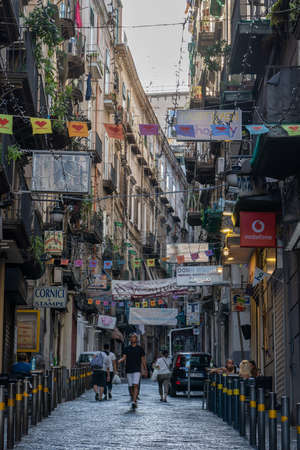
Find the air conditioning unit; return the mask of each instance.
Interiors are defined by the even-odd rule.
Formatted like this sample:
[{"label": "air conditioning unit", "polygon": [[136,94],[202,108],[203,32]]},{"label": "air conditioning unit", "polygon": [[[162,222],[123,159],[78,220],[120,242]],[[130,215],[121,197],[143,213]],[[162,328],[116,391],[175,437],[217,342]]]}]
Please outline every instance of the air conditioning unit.
[{"label": "air conditioning unit", "polygon": [[217,174],[220,174],[224,172],[225,170],[225,159],[224,157],[221,157],[217,158]]}]

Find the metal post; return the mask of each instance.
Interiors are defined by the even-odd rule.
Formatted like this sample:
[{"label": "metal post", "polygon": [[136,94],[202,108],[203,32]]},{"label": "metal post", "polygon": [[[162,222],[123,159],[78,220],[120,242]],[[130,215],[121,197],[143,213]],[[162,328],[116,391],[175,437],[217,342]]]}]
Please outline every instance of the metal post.
[{"label": "metal post", "polygon": [[14,424],[15,406],[15,400],[14,396],[15,392],[15,384],[13,383],[9,383],[8,391],[7,412],[7,449],[12,449],[14,446],[14,428],[15,422]]},{"label": "metal post", "polygon": [[37,420],[38,422],[42,420],[42,406],[43,390],[43,386],[42,381],[43,383],[42,374],[39,374],[38,377],[38,392],[37,399],[38,397],[37,406]]},{"label": "metal post", "polygon": [[19,380],[16,384],[16,404],[15,425],[15,442],[19,442],[21,440],[22,428],[22,406],[23,392],[22,394],[23,389],[22,385],[22,381]]},{"label": "metal post", "polygon": [[29,410],[28,412],[29,406],[29,392],[30,380],[27,376],[24,381],[23,402],[23,434],[27,435],[28,433],[28,422]]},{"label": "metal post", "polygon": [[43,397],[44,401],[43,402],[43,415],[44,417],[48,417],[49,413],[49,398],[48,379],[48,375],[44,374],[43,383]]},{"label": "metal post", "polygon": [[227,421],[230,426],[232,423],[232,379],[229,375],[227,378]]},{"label": "metal post", "polygon": [[297,421],[297,450],[300,450],[300,403],[297,403],[296,407]]},{"label": "metal post", "polygon": [[265,400],[264,389],[259,387],[258,392],[258,401],[257,408],[258,430],[258,449],[261,450],[265,450]]},{"label": "metal post", "polygon": [[270,395],[270,407],[268,415],[269,417],[269,450],[277,450],[277,421],[276,400],[276,393],[271,392]]},{"label": "metal post", "polygon": [[218,416],[221,417],[222,417],[222,391],[223,387],[222,380],[222,376],[223,375],[219,374],[217,376],[217,391],[218,403],[217,401],[218,407]]},{"label": "metal post", "polygon": [[222,418],[223,416],[223,421],[227,421],[227,376],[225,375],[223,375],[223,386],[222,399],[223,411]]},{"label": "metal post", "polygon": [[234,406],[233,411],[234,409],[233,417],[234,427],[237,431],[239,428],[239,393],[240,395],[239,386],[239,380],[238,378],[234,378],[233,383],[233,402]]},{"label": "metal post", "polygon": [[5,397],[4,386],[0,386],[0,450],[3,450],[4,448],[4,431],[5,413]]},{"label": "metal post", "polygon": [[281,399],[281,445],[282,449],[286,450],[290,450],[290,413],[289,398],[286,396],[282,396]]},{"label": "metal post", "polygon": [[217,375],[215,372],[213,375],[213,405],[213,410],[214,414],[217,414]]},{"label": "metal post", "polygon": [[245,407],[245,402],[246,398],[245,391],[246,393],[245,387],[245,383],[242,379],[240,382],[240,387],[239,406],[239,431],[241,436],[245,436],[246,434],[246,426]]},{"label": "metal post", "polygon": [[32,425],[36,425],[37,423],[37,405],[38,385],[38,378],[36,374],[33,374],[32,377],[32,404],[31,419],[31,423]]},{"label": "metal post", "polygon": [[251,380],[250,385],[250,441],[249,439],[250,445],[251,445],[255,447],[256,445],[256,414],[256,391],[255,380]]},{"label": "metal post", "polygon": [[191,381],[191,375],[190,370],[190,366],[189,364],[188,371],[188,398],[190,399]]}]

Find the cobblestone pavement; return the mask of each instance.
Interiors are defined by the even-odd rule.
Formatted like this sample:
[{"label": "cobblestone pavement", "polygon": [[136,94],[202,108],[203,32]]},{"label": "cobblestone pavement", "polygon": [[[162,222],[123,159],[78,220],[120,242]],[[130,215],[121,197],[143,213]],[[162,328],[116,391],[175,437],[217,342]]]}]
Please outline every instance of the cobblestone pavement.
[{"label": "cobblestone pavement", "polygon": [[130,406],[127,385],[123,384],[113,387],[113,399],[109,401],[96,402],[92,390],[86,393],[76,400],[59,405],[49,418],[45,419],[35,427],[30,429],[29,435],[23,438],[21,442],[15,448],[19,450],[76,450],[99,450],[156,449],[171,450],[182,449],[186,450],[195,449],[241,449],[246,450],[250,448],[245,440],[234,430],[208,411],[202,410],[202,401],[201,397],[188,398],[181,396],[169,399],[168,403],[160,402],[156,384],[148,380],[143,382],[141,390],[141,400],[136,412],[130,411]]}]

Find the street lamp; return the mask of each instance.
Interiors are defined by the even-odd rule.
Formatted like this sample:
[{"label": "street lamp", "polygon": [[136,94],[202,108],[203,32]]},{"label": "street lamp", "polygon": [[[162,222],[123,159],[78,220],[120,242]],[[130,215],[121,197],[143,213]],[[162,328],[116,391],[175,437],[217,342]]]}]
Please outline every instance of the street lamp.
[{"label": "street lamp", "polygon": [[52,211],[50,212],[51,220],[54,225],[59,225],[62,223],[64,216],[64,211],[63,207],[61,203],[57,203],[54,207]]}]

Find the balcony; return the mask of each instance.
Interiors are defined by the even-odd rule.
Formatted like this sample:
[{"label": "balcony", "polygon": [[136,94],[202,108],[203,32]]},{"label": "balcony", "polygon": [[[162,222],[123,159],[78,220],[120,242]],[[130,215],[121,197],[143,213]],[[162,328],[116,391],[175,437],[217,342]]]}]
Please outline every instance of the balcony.
[{"label": "balcony", "polygon": [[0,43],[1,47],[8,45],[18,40],[19,34],[19,12],[20,4],[19,0],[3,0],[0,4]]},{"label": "balcony", "polygon": [[95,137],[94,158],[93,158],[95,163],[101,163],[102,161],[102,142],[97,132],[95,132]]},{"label": "balcony", "polygon": [[231,109],[234,107],[242,109],[242,124],[245,125],[253,123],[252,120],[254,103],[255,103],[252,91],[246,90],[227,90],[223,92],[221,101],[223,109]]},{"label": "balcony", "polygon": [[143,254],[150,255],[152,255],[155,249],[155,237],[153,233],[149,232],[144,232],[142,238]]},{"label": "balcony", "polygon": [[61,34],[64,40],[68,40],[73,37],[75,36],[75,31],[74,20],[73,20],[70,18],[60,18],[59,25],[60,23]]},{"label": "balcony", "polygon": [[103,188],[107,193],[112,194],[116,189],[116,173],[115,169],[112,165],[111,163],[104,163],[103,172]]},{"label": "balcony", "polygon": [[213,160],[204,161],[197,158],[193,156],[185,155],[185,162],[187,174],[187,178],[188,184],[194,180],[198,181],[202,184],[214,184],[215,180],[215,165]]},{"label": "balcony", "polygon": [[87,59],[89,71],[91,73],[92,79],[97,80],[101,79],[103,76],[103,66],[101,58],[100,53],[99,51],[91,51],[87,53]]},{"label": "balcony", "polygon": [[104,96],[104,108],[107,112],[112,113],[116,112],[115,111],[116,105],[116,97],[114,93],[105,93]]},{"label": "balcony", "polygon": [[[14,93],[15,101],[11,98],[10,93],[5,95],[8,97],[7,104],[9,113],[15,113],[14,106],[14,102],[18,102],[19,106],[25,111],[27,115],[31,115],[35,114],[37,110],[38,92],[38,71],[35,61],[33,47],[30,33],[25,31],[23,40],[16,41],[13,45],[6,50],[5,58],[3,58],[3,71],[0,75],[0,89],[4,95],[7,91],[7,83],[8,83],[14,86]],[[19,120],[15,125],[15,130],[21,131],[24,126],[24,120]]]},{"label": "balcony", "polygon": [[76,79],[83,75],[85,71],[85,63],[84,59],[85,49],[85,36],[80,32],[75,35],[76,36],[71,38],[67,44],[67,57],[68,69],[67,67],[68,74],[67,79]]},{"label": "balcony", "polygon": [[[271,35],[272,31],[269,20],[263,19],[255,19],[246,14],[246,2],[239,0],[235,0],[231,21],[232,25],[232,45],[230,63],[230,73],[235,74],[243,73],[252,74],[256,74],[263,73],[265,64],[268,60],[266,41]],[[249,46],[250,42],[252,50],[250,53]]]},{"label": "balcony", "polygon": [[83,237],[85,241],[90,243],[93,244],[98,244],[102,242],[103,240],[103,222],[101,217],[96,213],[94,213],[90,219],[89,218],[87,229],[83,231]]}]

